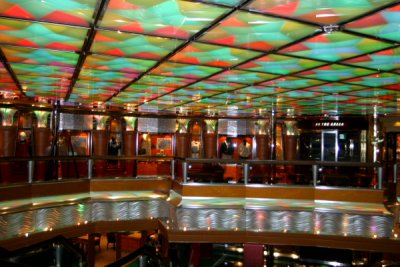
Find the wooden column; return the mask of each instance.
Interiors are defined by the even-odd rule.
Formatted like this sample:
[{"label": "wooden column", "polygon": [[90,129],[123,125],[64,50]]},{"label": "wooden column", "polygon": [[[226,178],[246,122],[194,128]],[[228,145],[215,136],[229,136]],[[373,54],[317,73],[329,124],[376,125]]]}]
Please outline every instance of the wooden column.
[{"label": "wooden column", "polygon": [[188,133],[176,133],[176,156],[184,158],[189,157],[189,141],[190,137]]},{"label": "wooden column", "polygon": [[88,237],[87,253],[87,257],[88,265],[90,267],[94,267],[95,265],[95,235],[93,234],[89,234]]},{"label": "wooden column", "polygon": [[[189,155],[190,135],[187,133],[176,133],[175,156],[178,157],[185,158],[189,157]],[[176,177],[180,179],[181,180],[183,176],[183,172],[182,165],[180,161],[177,161],[179,164],[176,165]]]},{"label": "wooden column", "polygon": [[[297,160],[297,148],[298,136],[296,135],[284,135],[283,138],[284,158],[284,160]],[[288,165],[286,166],[286,170],[287,174],[294,174],[295,172],[295,166],[293,165]]]},{"label": "wooden column", "polygon": [[263,245],[257,244],[244,244],[244,266],[259,267],[263,267],[264,265],[264,249]]},{"label": "wooden column", "polygon": [[[34,146],[34,150],[35,156],[50,156],[50,152],[49,148],[50,148],[51,129],[47,128],[43,128],[33,127]],[[37,181],[42,181],[46,179],[46,172],[48,164],[47,163],[49,162],[42,160],[37,160],[35,163],[35,177]]]},{"label": "wooden column", "polygon": [[[255,136],[256,142],[256,155],[257,159],[261,160],[265,160],[268,159],[269,151],[268,135],[257,135]],[[259,164],[261,165],[256,165],[253,167],[255,175],[256,174],[262,174],[262,182],[266,182],[266,179],[270,178],[264,176],[269,173],[268,165],[264,164]]]},{"label": "wooden column", "polygon": [[[17,132],[16,126],[0,126],[0,157],[15,157],[16,137],[17,137],[16,130]],[[13,162],[1,162],[0,165],[0,169],[1,179],[2,183],[6,183],[11,181],[12,175],[12,170]]]},{"label": "wooden column", "polygon": [[[136,146],[137,132],[135,131],[125,131],[124,134],[124,142],[123,146],[124,150],[124,155],[129,157],[132,156],[136,156]],[[126,160],[126,176],[129,177],[136,177],[136,161],[134,160]]]},{"label": "wooden column", "polygon": [[[107,154],[107,146],[108,142],[107,138],[107,134],[106,130],[93,130],[93,156],[106,156]],[[94,163],[95,172],[95,176],[100,177],[105,177],[106,160],[95,160]]]},{"label": "wooden column", "polygon": [[191,259],[190,266],[195,267],[200,267],[201,252],[200,248],[201,249],[200,243],[192,243],[191,246]]},{"label": "wooden column", "polygon": [[204,135],[204,152],[205,158],[217,158],[217,134],[215,133],[207,133],[205,134]]}]

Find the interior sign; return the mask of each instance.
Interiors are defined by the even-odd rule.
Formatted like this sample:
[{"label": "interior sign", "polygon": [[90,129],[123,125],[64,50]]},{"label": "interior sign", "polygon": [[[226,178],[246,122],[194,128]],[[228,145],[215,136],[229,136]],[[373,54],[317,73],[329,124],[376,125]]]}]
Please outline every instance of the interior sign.
[{"label": "interior sign", "polygon": [[315,122],[314,125],[314,127],[343,127],[345,126],[344,122]]}]

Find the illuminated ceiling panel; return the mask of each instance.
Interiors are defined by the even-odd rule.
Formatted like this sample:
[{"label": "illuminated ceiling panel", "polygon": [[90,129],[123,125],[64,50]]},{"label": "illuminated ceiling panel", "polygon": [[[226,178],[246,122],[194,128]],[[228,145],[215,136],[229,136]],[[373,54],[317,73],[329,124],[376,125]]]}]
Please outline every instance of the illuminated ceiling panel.
[{"label": "illuminated ceiling panel", "polygon": [[63,1],[55,0],[36,1],[16,0],[0,0],[0,16],[11,17],[22,19],[37,20],[74,25],[87,26],[91,23],[93,14],[98,0],[61,0]]},{"label": "illuminated ceiling panel", "polygon": [[377,72],[367,69],[357,68],[341,65],[336,64],[332,64],[327,66],[321,67],[311,70],[298,73],[297,76],[316,79],[330,81],[338,81],[356,77],[368,75]]},{"label": "illuminated ceiling panel", "polygon": [[393,46],[393,44],[387,43],[380,41],[340,32],[332,32],[323,34],[310,38],[292,46],[288,47],[280,51],[289,55],[304,57],[318,60],[322,60],[330,62],[335,62],[353,57],[362,55]]},{"label": "illuminated ceiling panel", "polygon": [[270,87],[275,87],[289,89],[297,89],[304,88],[312,86],[319,85],[326,82],[317,80],[310,79],[306,79],[299,77],[292,77],[288,76],[284,78],[275,79],[261,84],[262,85]]},{"label": "illuminated ceiling panel", "polygon": [[350,20],[363,14],[363,13],[367,13],[372,9],[379,8],[388,4],[396,2],[395,0],[382,0],[378,1],[374,0],[354,0],[350,1],[346,0],[324,1],[296,0],[288,0],[284,1],[278,0],[255,0],[246,6],[250,10],[251,10],[283,16],[325,25],[334,24]]},{"label": "illuminated ceiling panel", "polygon": [[79,56],[78,54],[72,52],[58,51],[43,49],[36,49],[21,47],[7,47],[5,46],[1,48],[3,52],[6,56],[9,62],[15,62],[29,64],[46,65],[61,66],[73,68],[77,63]]},{"label": "illuminated ceiling panel", "polygon": [[179,77],[183,77],[191,79],[200,79],[211,75],[222,70],[219,68],[195,65],[185,64],[166,62],[151,71],[150,74],[159,75],[172,76]]},{"label": "illuminated ceiling panel", "polygon": [[213,45],[209,45],[197,43],[193,43],[186,47],[169,59],[174,62],[193,64],[197,64],[218,67],[229,67],[238,64],[242,62],[261,55],[262,54],[257,52],[246,50],[226,47]]},{"label": "illuminated ceiling panel", "polygon": [[83,67],[89,69],[93,69],[105,71],[117,71],[129,73],[140,73],[146,71],[151,67],[155,65],[156,61],[136,59],[128,58],[116,57],[101,55],[92,55],[87,57]]},{"label": "illuminated ceiling panel", "polygon": [[355,91],[363,89],[366,87],[362,86],[340,83],[328,83],[330,84],[325,84],[317,86],[312,87],[307,90],[313,91],[322,92],[329,94],[337,94],[351,91]]},{"label": "illuminated ceiling panel", "polygon": [[29,103],[41,97],[73,107],[89,107],[100,101],[120,111],[130,105],[140,113],[175,114],[179,112],[189,112],[194,115],[207,116],[216,113],[231,116],[252,116],[274,112],[284,117],[288,110],[296,115],[355,114],[369,115],[375,110],[380,113],[397,113],[400,88],[400,48],[399,19],[400,3],[396,0],[339,0],[333,1],[281,0],[205,0],[199,1],[177,0],[48,0],[44,1],[0,0],[0,100],[21,99]]},{"label": "illuminated ceiling panel", "polygon": [[228,11],[228,9],[201,4],[183,1],[167,0],[147,1],[149,0],[129,0],[125,1],[115,0],[110,0],[108,7],[101,22],[99,24],[100,27],[129,32],[144,33],[161,36],[168,37],[180,38],[184,39],[189,37],[198,32],[211,23],[217,18]]},{"label": "illuminated ceiling panel", "polygon": [[344,63],[366,68],[372,68],[377,70],[381,70],[388,71],[398,69],[400,68],[400,48],[391,49],[385,50],[378,52],[369,54],[344,61]]},{"label": "illuminated ceiling panel", "polygon": [[229,71],[229,70],[209,78],[220,82],[230,82],[235,83],[250,84],[262,82],[266,80],[270,80],[278,76],[276,75],[263,73],[251,72],[243,71],[239,70],[235,70]]},{"label": "illuminated ceiling panel", "polygon": [[347,81],[347,82],[355,84],[378,88],[379,87],[395,84],[399,84],[400,82],[400,75],[389,73],[383,73],[379,74],[371,75],[368,76],[351,79]]},{"label": "illuminated ceiling panel", "polygon": [[278,94],[288,90],[281,88],[268,87],[262,86],[250,86],[234,91],[237,93],[241,93],[255,95],[267,95]]},{"label": "illuminated ceiling panel", "polygon": [[3,44],[30,47],[44,48],[48,49],[72,51],[77,51],[81,50],[88,30],[84,28],[82,28],[44,23],[36,23],[24,21],[5,19],[0,19],[0,39]]},{"label": "illuminated ceiling panel", "polygon": [[[367,16],[361,19],[348,23],[345,28],[349,30],[368,35],[372,36],[376,36],[380,38],[400,42],[399,25],[400,9],[398,6],[394,6],[394,7],[386,9],[380,12],[375,13],[370,16]],[[382,5],[385,1],[379,1]]]},{"label": "illuminated ceiling panel", "polygon": [[198,82],[191,85],[186,88],[189,90],[206,90],[219,91],[228,91],[239,88],[245,86],[242,84],[240,84],[232,82],[219,82],[208,80],[204,80],[199,82]]},{"label": "illuminated ceiling panel", "polygon": [[238,66],[238,68],[250,71],[257,71],[270,73],[284,75],[320,66],[325,64],[327,64],[323,62],[305,59],[273,54],[269,54],[269,55],[256,59],[242,65]]},{"label": "illuminated ceiling panel", "polygon": [[293,21],[264,16],[246,12],[242,12],[238,11],[227,19],[223,21],[198,40],[222,45],[233,46],[263,51],[269,51],[273,49],[287,44],[312,34],[316,31],[316,28],[308,25],[298,23]]},{"label": "illuminated ceiling panel", "polygon": [[97,31],[93,41],[91,52],[96,53],[105,54],[123,57],[132,57],[157,60],[161,59],[178,47],[183,42],[178,40],[158,37],[146,36],[128,33],[107,31]]}]

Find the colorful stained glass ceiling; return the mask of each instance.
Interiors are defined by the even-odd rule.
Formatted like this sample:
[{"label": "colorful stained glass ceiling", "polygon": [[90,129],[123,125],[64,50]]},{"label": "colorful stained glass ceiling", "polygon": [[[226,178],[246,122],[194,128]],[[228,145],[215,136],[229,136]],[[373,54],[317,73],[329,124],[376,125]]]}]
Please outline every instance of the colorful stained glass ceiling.
[{"label": "colorful stained glass ceiling", "polygon": [[206,116],[211,113],[230,116],[252,116],[274,112],[282,116],[294,110],[296,115],[367,115],[377,111],[381,113],[399,113],[400,87],[400,0],[319,0],[126,0],[47,0],[37,1],[15,0],[0,0],[0,100],[34,102],[40,98],[63,105],[91,108],[101,102],[115,109],[134,108],[137,113],[154,112],[162,115],[181,113]]}]

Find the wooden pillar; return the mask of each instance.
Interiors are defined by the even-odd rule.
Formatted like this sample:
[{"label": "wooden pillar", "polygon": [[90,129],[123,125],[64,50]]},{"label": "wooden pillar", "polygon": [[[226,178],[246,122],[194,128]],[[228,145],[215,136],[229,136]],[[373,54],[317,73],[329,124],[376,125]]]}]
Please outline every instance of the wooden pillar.
[{"label": "wooden pillar", "polygon": [[215,133],[207,133],[205,134],[204,135],[204,150],[205,158],[217,158],[217,134]]},{"label": "wooden pillar", "polygon": [[247,267],[263,267],[264,265],[264,249],[263,245],[257,244],[244,244],[244,266]]},{"label": "wooden pillar", "polygon": [[89,234],[88,237],[87,255],[88,266],[90,267],[94,267],[95,265],[95,235],[93,234]]},{"label": "wooden pillar", "polygon": [[[107,154],[107,146],[108,142],[107,138],[107,134],[106,130],[93,130],[93,156],[106,156]],[[95,160],[94,162],[95,172],[95,176],[100,177],[105,177],[106,160]]]},{"label": "wooden pillar", "polygon": [[122,254],[121,239],[121,235],[120,233],[116,233],[116,243],[115,247],[116,253],[116,260],[120,259]]},{"label": "wooden pillar", "polygon": [[257,135],[255,136],[256,142],[256,153],[257,159],[264,160],[268,158],[268,144],[267,135]]},{"label": "wooden pillar", "polygon": [[[297,160],[298,144],[299,134],[298,136],[297,122],[294,120],[289,120],[284,122],[283,134],[283,154],[284,160]],[[285,168],[285,181],[283,182],[288,182],[290,177],[295,175],[296,171],[295,165],[286,165]]]},{"label": "wooden pillar", "polygon": [[[137,132],[135,131],[125,131],[124,134],[124,155],[129,157],[134,156],[136,156],[136,146]],[[136,161],[134,160],[126,160],[126,176],[129,177],[136,177]]]},{"label": "wooden pillar", "polygon": [[[269,147],[268,136],[266,135],[257,135],[255,136],[256,142],[256,155],[257,159],[261,160],[265,160],[268,159],[269,151]],[[254,173],[263,174],[262,181],[262,182],[266,182],[266,179],[270,177],[264,177],[266,176],[264,175],[269,173],[268,166],[265,164],[261,164],[259,165],[255,165],[254,168],[255,168]]]},{"label": "wooden pillar", "polygon": [[184,158],[189,157],[189,139],[190,137],[188,133],[176,133],[176,154],[174,154],[178,157]]},{"label": "wooden pillar", "polygon": [[[33,127],[34,146],[34,150],[35,156],[50,156],[50,150],[47,148],[50,148],[50,143],[51,133],[52,135],[51,129],[47,128],[43,128]],[[49,162],[42,160],[37,160],[35,163],[35,177],[37,181],[42,181],[46,179],[46,172],[48,164],[47,163]]]},{"label": "wooden pillar", "polygon": [[[15,157],[16,137],[17,137],[16,132],[17,131],[16,126],[1,126],[0,129],[0,157]],[[6,183],[11,181],[12,175],[12,170],[13,162],[1,162],[0,165],[0,169],[1,179],[2,183]]]},{"label": "wooden pillar", "polygon": [[190,261],[191,265],[189,266],[196,267],[200,267],[201,252],[201,248],[200,243],[192,243],[191,246],[191,257]]},{"label": "wooden pillar", "polygon": [[[284,156],[284,160],[297,160],[297,148],[298,136],[296,135],[283,135],[283,142]],[[293,174],[295,174],[295,166],[293,165],[287,165],[286,168],[286,172],[288,175]]]}]

